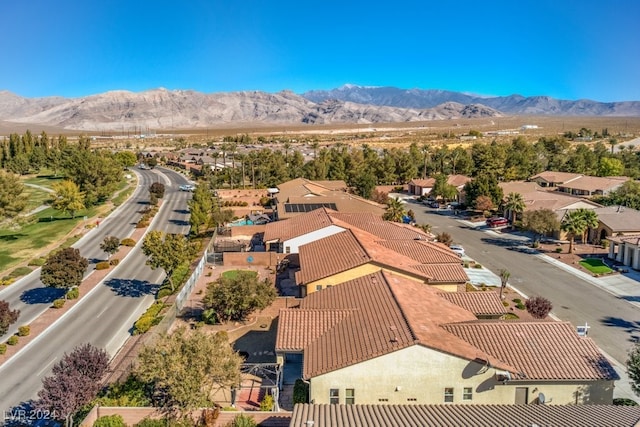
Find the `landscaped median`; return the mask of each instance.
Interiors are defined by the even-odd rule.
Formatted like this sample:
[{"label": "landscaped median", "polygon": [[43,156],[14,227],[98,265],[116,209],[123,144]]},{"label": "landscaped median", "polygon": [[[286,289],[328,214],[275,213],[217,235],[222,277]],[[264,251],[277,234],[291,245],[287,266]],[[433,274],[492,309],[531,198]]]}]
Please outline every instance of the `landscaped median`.
[{"label": "landscaped median", "polygon": [[[51,307],[43,313],[29,325],[30,329],[30,335],[18,337],[17,343],[7,346],[6,352],[0,355],[0,366],[16,353],[34,339],[61,316],[79,302],[80,298],[86,294],[103,280],[112,269],[97,269],[83,281],[77,289],[79,297],[75,299],[71,298],[75,295],[68,295],[68,299],[62,299],[54,301]],[[146,229],[135,229],[132,235],[123,241],[118,251],[112,259],[124,259],[133,248],[136,241],[144,236]],[[75,292],[72,288],[69,293]]]}]

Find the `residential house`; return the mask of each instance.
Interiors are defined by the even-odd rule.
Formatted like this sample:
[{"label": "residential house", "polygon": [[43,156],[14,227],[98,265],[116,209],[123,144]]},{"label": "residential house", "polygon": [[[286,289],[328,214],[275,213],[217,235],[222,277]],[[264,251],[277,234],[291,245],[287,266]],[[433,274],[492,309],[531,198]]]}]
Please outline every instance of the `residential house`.
[{"label": "residential house", "polygon": [[438,291],[397,274],[379,271],[309,295],[301,301],[299,308],[281,309],[276,342],[277,359],[284,365],[284,377],[293,378],[299,376],[309,383],[309,399],[316,404],[473,404],[509,404],[546,403],[555,405],[578,404],[612,404],[614,383],[618,376],[591,338],[579,336],[568,322],[479,320],[472,312],[443,298]]},{"label": "residential house", "polygon": [[535,182],[544,187],[553,187],[559,192],[565,193],[577,196],[586,197],[597,195],[606,195],[618,188],[630,178],[626,177],[600,177],[588,176],[580,174],[550,171],[545,171],[530,178],[530,180]]},{"label": "residential house", "polygon": [[379,216],[383,215],[386,208],[382,205],[347,192],[348,186],[344,181],[313,181],[303,178],[299,178],[277,185],[278,192],[273,195],[276,201],[275,214],[276,219],[283,220],[323,207],[342,212],[369,212]]},{"label": "residential house", "polygon": [[606,207],[600,207],[594,210],[598,216],[599,224],[598,229],[590,236],[595,240],[603,240],[611,236],[620,236],[631,235],[640,233],[640,211],[630,208],[622,206],[610,206]]},{"label": "residential house", "polygon": [[609,242],[609,249],[608,258],[613,259],[636,270],[640,270],[640,234],[634,234],[636,235],[617,236],[606,238]]},{"label": "residential house", "polygon": [[[408,184],[408,189],[409,193],[418,196],[428,196],[430,193],[435,183],[435,178],[422,179],[413,179]],[[463,188],[466,183],[471,181],[471,178],[464,175],[455,174],[447,176],[447,184],[454,186],[457,190],[459,195],[461,193]]]},{"label": "residential house", "polygon": [[299,246],[309,243],[353,227],[359,228],[384,238],[405,239],[419,239],[430,240],[432,236],[419,229],[409,225],[385,221],[377,214],[366,212],[354,212],[350,213],[340,212],[325,207],[321,207],[310,212],[300,214],[285,221],[279,221],[271,223],[266,226],[263,239],[265,244],[270,250],[282,253],[298,253]]},{"label": "residential house", "polygon": [[611,427],[632,427],[640,425],[640,406],[588,405],[504,405],[500,404],[478,405],[414,405],[406,404],[388,405],[382,404],[360,405],[295,404],[289,427],[393,427],[446,426],[483,427],[508,426],[526,427],[539,426],[588,426]]},{"label": "residential house", "polygon": [[425,285],[431,285],[445,291],[455,291],[468,282],[468,278],[462,266],[459,256],[442,244],[423,240],[401,239],[386,239],[354,227],[299,247],[299,260],[300,270],[294,275],[302,297],[327,288],[343,284],[353,279],[366,276],[381,271],[389,271]]}]

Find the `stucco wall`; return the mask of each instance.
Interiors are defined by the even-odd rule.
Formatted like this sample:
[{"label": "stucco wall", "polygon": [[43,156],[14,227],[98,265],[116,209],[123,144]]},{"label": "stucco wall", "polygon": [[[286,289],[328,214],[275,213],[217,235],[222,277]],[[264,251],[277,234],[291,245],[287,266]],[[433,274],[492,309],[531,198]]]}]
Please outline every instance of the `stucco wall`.
[{"label": "stucco wall", "polygon": [[[284,259],[283,255],[272,252],[225,252],[223,255],[223,266],[249,266],[254,265],[275,267],[279,259]],[[249,262],[249,257],[251,258],[251,262]]]},{"label": "stucco wall", "polygon": [[[495,380],[495,369],[489,368],[482,374],[482,365],[436,351],[419,345],[411,347],[345,368],[321,375],[311,379],[311,398],[315,404],[329,403],[329,389],[339,389],[340,403],[345,403],[346,388],[355,389],[355,404],[444,404],[444,390],[448,387],[454,388],[453,404],[515,404],[516,387],[526,387],[528,391],[528,402],[533,404],[541,392],[545,394],[546,402],[550,404],[599,403],[611,404],[613,396],[613,385],[611,381],[603,381],[585,385],[578,383],[565,384],[556,382],[520,383],[513,381],[504,384]],[[463,391],[465,387],[472,387],[472,400],[463,400]]]},{"label": "stucco wall", "polygon": [[[301,246],[318,240],[341,232],[345,231],[345,229],[334,225],[330,225],[321,229],[284,241],[281,247],[284,253],[299,253],[299,246]],[[287,247],[290,249],[287,251]]]}]

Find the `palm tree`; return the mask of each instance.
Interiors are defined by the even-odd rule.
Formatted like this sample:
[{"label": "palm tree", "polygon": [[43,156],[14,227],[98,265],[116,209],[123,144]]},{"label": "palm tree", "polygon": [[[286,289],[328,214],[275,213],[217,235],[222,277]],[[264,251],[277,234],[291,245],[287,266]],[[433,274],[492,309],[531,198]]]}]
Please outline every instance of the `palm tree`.
[{"label": "palm tree", "polygon": [[577,209],[577,210],[582,218],[584,223],[585,227],[581,235],[582,244],[586,243],[586,235],[589,229],[596,229],[599,224],[598,215],[594,210],[590,209],[582,208]]},{"label": "palm tree", "polygon": [[511,212],[512,216],[512,229],[514,229],[517,217],[517,215],[522,213],[526,207],[526,205],[522,195],[520,193],[510,192],[507,197],[504,204],[504,210]]},{"label": "palm tree", "polygon": [[573,253],[574,239],[576,235],[581,235],[587,227],[583,217],[578,210],[568,212],[566,216],[563,219],[561,225],[561,229],[567,233],[568,233],[570,242],[569,253]]},{"label": "palm tree", "polygon": [[397,197],[395,198],[389,198],[387,201],[387,208],[384,215],[383,214],[383,219],[390,221],[397,222],[402,222],[405,212],[404,206],[401,200]]},{"label": "palm tree", "polygon": [[510,277],[510,273],[509,271],[505,269],[501,269],[499,272],[499,276],[501,280],[500,297],[501,300],[503,297],[503,291],[506,287],[508,282],[508,280]]}]

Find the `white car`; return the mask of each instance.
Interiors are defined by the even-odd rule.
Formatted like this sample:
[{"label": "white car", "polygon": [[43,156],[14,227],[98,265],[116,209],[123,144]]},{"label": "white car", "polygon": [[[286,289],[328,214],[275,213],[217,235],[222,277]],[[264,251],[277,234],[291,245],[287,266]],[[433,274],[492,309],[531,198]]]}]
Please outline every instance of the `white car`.
[{"label": "white car", "polygon": [[190,184],[186,184],[184,185],[180,185],[179,187],[180,191],[194,191],[195,189],[195,185]]},{"label": "white car", "polygon": [[465,251],[463,247],[459,245],[452,245],[451,244],[450,249],[461,257],[465,256]]}]

